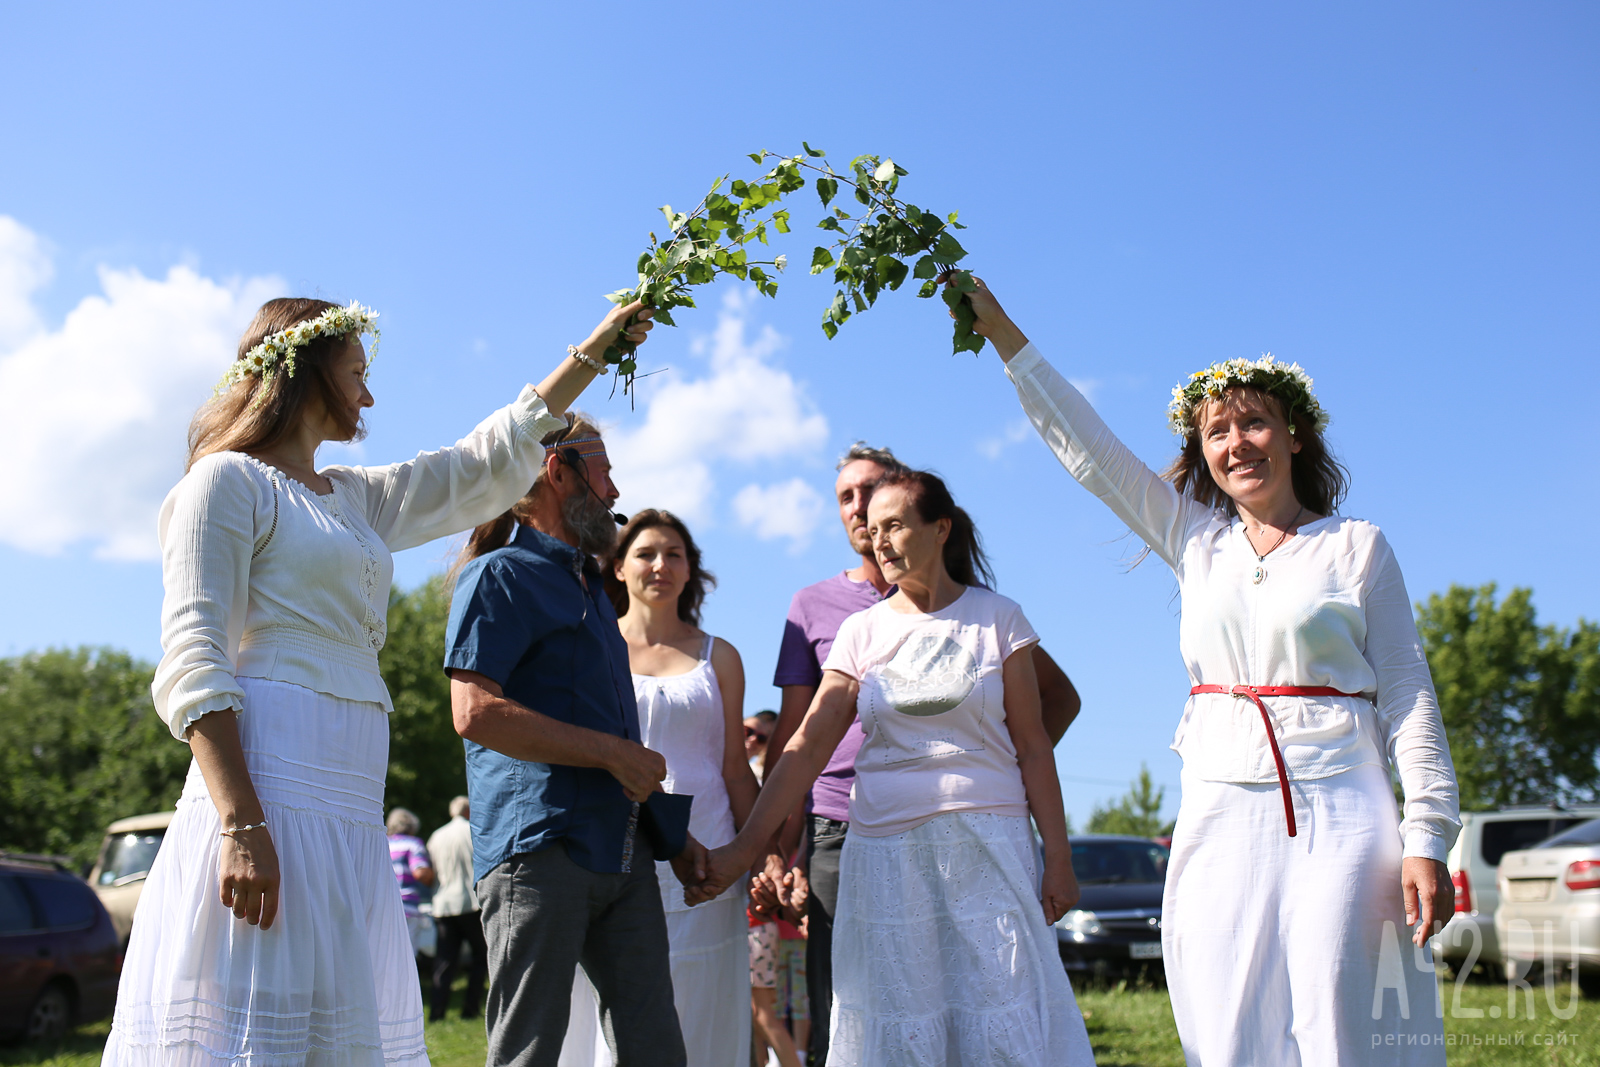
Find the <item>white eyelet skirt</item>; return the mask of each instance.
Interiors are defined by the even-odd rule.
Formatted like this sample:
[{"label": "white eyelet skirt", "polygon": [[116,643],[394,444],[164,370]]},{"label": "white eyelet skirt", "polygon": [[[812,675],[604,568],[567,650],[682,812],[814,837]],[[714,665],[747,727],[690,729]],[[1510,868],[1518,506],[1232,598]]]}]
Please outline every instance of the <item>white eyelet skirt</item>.
[{"label": "white eyelet skirt", "polygon": [[243,1063],[253,1067],[370,1067],[427,1064],[419,981],[383,824],[383,798],[388,749],[388,717],[377,704],[342,700],[283,682],[241,677],[246,703],[238,722],[247,764],[267,817],[282,876],[278,920],[266,932],[237,918],[220,903],[217,881],[220,823],[198,768],[192,763],[183,796],[140,897],[103,1066],[202,1067]]},{"label": "white eyelet skirt", "polygon": [[1279,786],[1204,781],[1185,770],[1162,911],[1165,968],[1177,1028],[1189,1063],[1212,1067],[1233,1065],[1443,1067],[1446,1059],[1439,995],[1431,951],[1412,946],[1403,911],[1399,818],[1386,769],[1365,764],[1326,778],[1290,782],[1299,835],[1288,838]]},{"label": "white eyelet skirt", "polygon": [[1030,820],[1025,817],[967,812],[944,813],[905,833],[886,838],[849,834],[841,856],[839,897],[833,933],[834,998],[828,1067],[941,1067],[949,1064],[1030,1067],[1088,1067],[1095,1061],[1052,931],[1042,911]]}]

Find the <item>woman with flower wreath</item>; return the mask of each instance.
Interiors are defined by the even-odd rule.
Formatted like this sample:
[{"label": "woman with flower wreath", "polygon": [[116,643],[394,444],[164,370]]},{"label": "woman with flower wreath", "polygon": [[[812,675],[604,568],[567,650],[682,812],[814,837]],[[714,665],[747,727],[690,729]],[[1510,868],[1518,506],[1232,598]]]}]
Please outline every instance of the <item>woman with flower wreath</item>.
[{"label": "woman with flower wreath", "polygon": [[[1443,861],[1460,828],[1456,779],[1437,702],[1398,563],[1378,526],[1337,514],[1347,477],[1323,441],[1326,417],[1303,370],[1267,357],[1214,364],[1175,389],[1169,416],[1184,445],[1163,478],[1151,470],[1112,434],[1082,395],[1046,361],[979,280],[970,295],[978,332],[993,343],[1032,423],[1069,473],[1103,501],[1175,572],[1181,595],[1180,648],[1193,685],[1172,746],[1183,758],[1182,795],[1168,870],[1162,919],[1165,968],[1180,1038],[1190,1065],[1444,1064],[1445,1058],[1433,967],[1424,942],[1453,913],[1453,889]],[[1404,790],[1403,819],[1390,787],[1391,764]],[[1404,950],[1406,926],[1417,951]]]},{"label": "woman with flower wreath", "polygon": [[[147,881],[127,953],[105,1065],[425,1065],[421,999],[402,905],[390,867],[383,813],[390,699],[378,671],[394,552],[472,527],[502,512],[525,493],[543,464],[542,437],[567,425],[560,416],[604,365],[599,358],[640,304],[615,310],[536,387],[530,386],[456,444],[388,467],[315,466],[320,444],[360,438],[362,409],[372,406],[362,333],[378,338],[374,311],[286,297],[265,303],[245,332],[237,360],[190,427],[188,471],[164,501],[159,519],[163,558],[162,658],[152,687],[156,708],[194,756],[166,841]],[[651,324],[641,320],[626,336],[642,342]]]}]

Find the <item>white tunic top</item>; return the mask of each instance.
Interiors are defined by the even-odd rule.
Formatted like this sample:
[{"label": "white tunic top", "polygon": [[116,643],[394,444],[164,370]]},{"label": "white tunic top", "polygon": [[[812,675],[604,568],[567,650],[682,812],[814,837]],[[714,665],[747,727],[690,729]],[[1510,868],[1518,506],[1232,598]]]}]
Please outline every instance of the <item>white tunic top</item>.
[{"label": "white tunic top", "polygon": [[384,467],[326,467],[334,492],[320,495],[275,468],[240,452],[215,453],[200,459],[166,497],[158,519],[163,561],[162,657],[151,688],[157,710],[181,740],[190,724],[211,711],[244,708],[237,675],[286,681],[327,695],[392,707],[378,668],[378,653],[385,641],[392,552],[473,527],[501,513],[528,491],[544,458],[541,437],[563,426],[529,385],[516,402],[495,412],[456,445]]},{"label": "white tunic top", "polygon": [[[1177,492],[1118,440],[1083,397],[1029,344],[1006,365],[1026,413],[1067,471],[1108,505],[1177,574],[1181,598],[1180,650],[1193,684],[1330,687],[1362,697],[1267,697],[1290,780],[1324,778],[1363,764],[1396,767],[1404,790],[1403,853],[1443,861],[1459,830],[1458,789],[1433,685],[1399,567],[1379,528],[1364,521],[1334,515],[1300,527],[1299,533],[1265,558],[1263,581],[1251,581],[1259,560],[1236,518]],[[1268,739],[1254,703],[1227,695],[1205,694],[1189,698],[1172,746],[1190,772],[1210,781],[1264,783],[1277,781]]]}]

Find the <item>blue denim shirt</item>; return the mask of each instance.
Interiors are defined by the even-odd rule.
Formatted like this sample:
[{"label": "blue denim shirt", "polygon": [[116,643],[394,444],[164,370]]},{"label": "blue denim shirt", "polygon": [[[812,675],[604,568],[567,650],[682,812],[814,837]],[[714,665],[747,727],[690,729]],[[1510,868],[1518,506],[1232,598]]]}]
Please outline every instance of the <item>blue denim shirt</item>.
[{"label": "blue denim shirt", "polygon": [[[447,630],[445,668],[475,671],[497,682],[507,698],[559,721],[640,742],[641,737],[626,645],[594,559],[563,542],[527,526],[519,526],[511,544],[471,561],[458,577]],[[592,871],[609,874],[623,870],[625,848],[631,848],[633,870],[652,856],[642,834],[631,845],[633,807],[618,781],[604,769],[527,762],[469,741],[465,743],[476,881],[513,856],[563,843],[574,862]]]}]

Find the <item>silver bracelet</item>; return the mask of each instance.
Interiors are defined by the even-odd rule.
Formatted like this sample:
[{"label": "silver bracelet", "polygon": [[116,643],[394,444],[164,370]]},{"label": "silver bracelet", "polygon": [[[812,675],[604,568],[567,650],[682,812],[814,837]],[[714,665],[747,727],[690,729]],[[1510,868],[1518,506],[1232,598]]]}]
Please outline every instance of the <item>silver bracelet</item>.
[{"label": "silver bracelet", "polygon": [[568,345],[567,352],[570,357],[593,370],[600,375],[607,374],[608,366],[602,361],[598,361],[582,352],[574,345]]},{"label": "silver bracelet", "polygon": [[225,828],[220,831],[220,836],[233,837],[238,834],[244,832],[267,827],[267,821],[264,817],[259,823]]}]

